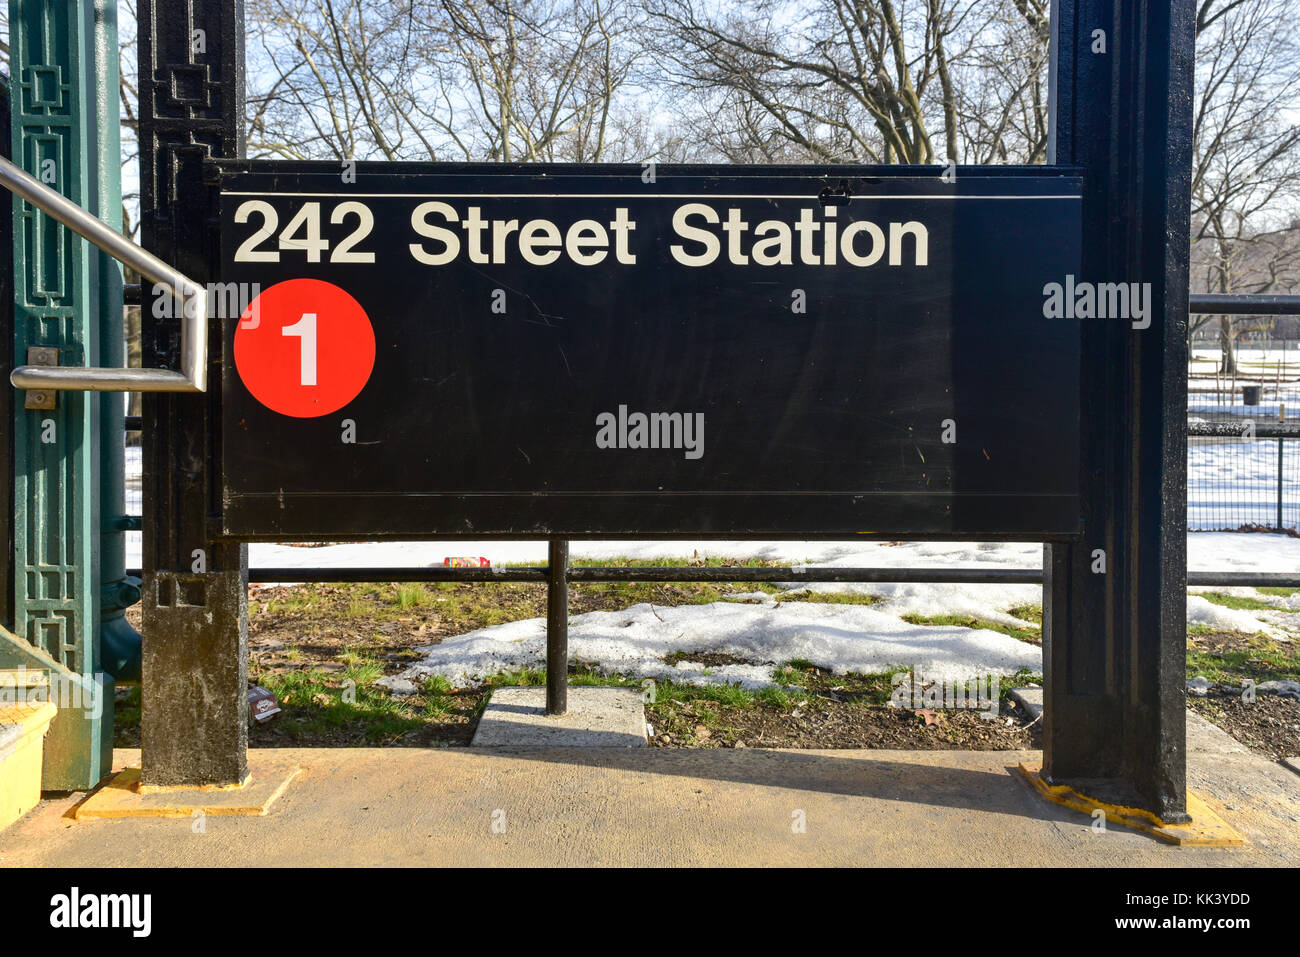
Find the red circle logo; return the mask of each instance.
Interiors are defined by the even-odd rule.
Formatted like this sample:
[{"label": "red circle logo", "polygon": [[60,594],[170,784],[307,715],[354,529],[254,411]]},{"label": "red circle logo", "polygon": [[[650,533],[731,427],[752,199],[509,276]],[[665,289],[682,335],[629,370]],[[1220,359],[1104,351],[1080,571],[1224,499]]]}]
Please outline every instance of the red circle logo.
[{"label": "red circle logo", "polygon": [[241,317],[234,339],[234,360],[240,379],[258,401],[279,414],[301,418],[319,417],[335,411],[350,403],[364,388],[373,369],[376,347],[372,325],[362,306],[342,288],[331,283],[314,279],[295,279],[274,284],[254,298]]}]

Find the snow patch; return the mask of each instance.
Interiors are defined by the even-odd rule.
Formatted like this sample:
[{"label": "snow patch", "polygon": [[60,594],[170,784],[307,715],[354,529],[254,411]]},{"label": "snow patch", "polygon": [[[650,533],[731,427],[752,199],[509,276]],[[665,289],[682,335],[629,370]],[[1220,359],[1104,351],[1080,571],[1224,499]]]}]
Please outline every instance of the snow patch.
[{"label": "snow patch", "polygon": [[[836,673],[873,673],[894,666],[911,667],[934,679],[966,680],[978,674],[1011,674],[1021,669],[1042,671],[1041,649],[997,632],[979,629],[911,625],[873,607],[802,602],[751,604],[720,602],[705,605],[662,607],[640,604],[617,612],[597,611],[571,618],[568,642],[572,659],[597,665],[597,670],[695,684],[730,683],[752,688],[771,686],[773,666],[794,659],[805,659]],[[427,657],[399,675],[414,681],[438,673],[457,685],[472,684],[498,672],[545,664],[545,621],[537,618],[482,628],[421,650]],[[685,660],[669,666],[662,659],[673,651],[724,654],[764,664],[709,666]]]},{"label": "snow patch", "polygon": [[1275,633],[1273,626],[1264,622],[1249,611],[1224,607],[1211,602],[1199,595],[1187,595],[1187,619],[1189,624],[1199,624],[1206,625],[1216,630],[1254,633],[1262,631],[1271,634]]}]

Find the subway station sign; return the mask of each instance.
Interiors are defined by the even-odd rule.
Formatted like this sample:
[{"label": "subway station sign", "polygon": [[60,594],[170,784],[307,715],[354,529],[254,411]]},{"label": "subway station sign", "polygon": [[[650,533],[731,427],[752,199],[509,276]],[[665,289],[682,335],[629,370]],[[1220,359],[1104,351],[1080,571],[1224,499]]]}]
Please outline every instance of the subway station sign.
[{"label": "subway station sign", "polygon": [[848,535],[1049,539],[1077,534],[1080,319],[1053,307],[1050,293],[1080,275],[1080,180],[1067,170],[985,168],[948,182],[937,171],[871,167],[659,167],[249,163],[223,167],[221,210],[223,347],[222,531],[239,539],[495,536]]}]

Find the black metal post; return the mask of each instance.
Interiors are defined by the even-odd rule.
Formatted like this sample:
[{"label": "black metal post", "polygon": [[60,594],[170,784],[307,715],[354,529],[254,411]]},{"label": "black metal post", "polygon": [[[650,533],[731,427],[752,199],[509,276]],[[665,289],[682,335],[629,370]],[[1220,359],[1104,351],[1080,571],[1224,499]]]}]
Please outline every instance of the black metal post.
[{"label": "black metal post", "polygon": [[1278,458],[1277,479],[1277,529],[1281,532],[1284,528],[1283,489],[1284,471],[1283,466],[1284,444],[1285,438],[1280,435],[1277,439]]},{"label": "black metal post", "polygon": [[1193,0],[1058,0],[1053,15],[1054,130],[1050,162],[1081,167],[1085,173],[1083,281],[1136,283],[1150,292],[1146,326],[1117,319],[1084,322],[1081,385],[1085,423],[1080,457],[1084,536],[1076,545],[1048,545],[1045,560],[1044,617],[1044,775],[1053,782],[1074,782],[1100,798],[1135,802],[1169,822],[1187,821],[1185,791],[1186,375],[1194,19]]},{"label": "black metal post", "polygon": [[[142,781],[151,786],[223,785],[241,782],[247,775],[247,546],[212,541],[210,531],[219,506],[219,430],[221,322],[210,322],[208,393],[195,395],[146,393],[143,404],[143,580]],[[140,190],[142,245],[200,283],[215,281],[220,260],[217,189],[205,174],[208,159],[243,157],[243,0],[138,0]],[[153,292],[146,284],[141,297],[144,366],[176,368],[179,351],[179,320],[155,317]]]},{"label": "black metal post", "polygon": [[563,715],[567,709],[568,635],[568,585],[569,545],[566,539],[553,539],[549,541],[548,556],[547,659],[547,715]]}]

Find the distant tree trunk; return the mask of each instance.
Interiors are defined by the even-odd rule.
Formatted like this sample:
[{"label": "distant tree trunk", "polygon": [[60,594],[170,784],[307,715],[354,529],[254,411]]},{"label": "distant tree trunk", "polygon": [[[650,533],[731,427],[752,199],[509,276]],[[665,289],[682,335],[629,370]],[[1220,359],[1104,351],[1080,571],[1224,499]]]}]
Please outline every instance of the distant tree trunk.
[{"label": "distant tree trunk", "polygon": [[1235,353],[1233,348],[1234,338],[1231,319],[1225,317],[1220,320],[1220,343],[1222,362],[1221,368],[1224,375],[1236,376]]}]

